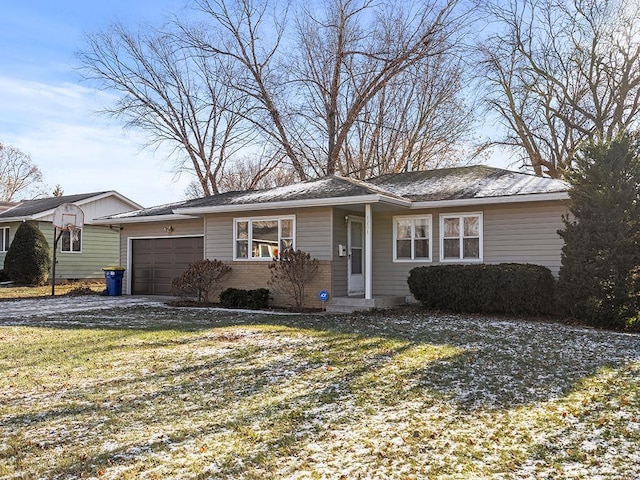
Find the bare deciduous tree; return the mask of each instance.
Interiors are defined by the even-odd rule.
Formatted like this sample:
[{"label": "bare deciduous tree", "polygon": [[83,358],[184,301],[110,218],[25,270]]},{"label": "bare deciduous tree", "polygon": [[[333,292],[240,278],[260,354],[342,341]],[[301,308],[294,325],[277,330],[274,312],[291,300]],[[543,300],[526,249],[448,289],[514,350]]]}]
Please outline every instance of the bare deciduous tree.
[{"label": "bare deciduous tree", "polygon": [[228,88],[227,77],[233,72],[217,57],[203,55],[200,51],[188,48],[179,37],[167,32],[132,33],[123,26],[116,24],[108,31],[88,36],[88,48],[79,54],[86,77],[98,81],[104,88],[117,91],[121,96],[116,104],[106,108],[106,113],[124,120],[127,127],[138,128],[148,133],[151,145],[169,142],[177,159],[176,172],[193,172],[204,195],[219,193],[218,183],[226,162],[235,152],[251,143],[253,134],[239,112],[247,113],[246,101],[236,90]]},{"label": "bare deciduous tree", "polygon": [[[197,4],[216,28],[184,28],[192,45],[208,53],[233,59],[237,66],[233,86],[256,102],[263,114],[254,118],[254,122],[281,151],[300,178],[337,173],[363,176],[376,170],[384,170],[391,160],[379,161],[382,150],[372,155],[373,141],[366,142],[369,151],[357,154],[358,162],[379,162],[362,168],[349,165],[348,157],[353,155],[352,143],[376,104],[382,100],[384,108],[378,110],[378,116],[384,120],[385,132],[395,129],[396,145],[403,141],[407,152],[417,145],[416,138],[422,138],[422,146],[439,143],[435,136],[421,137],[429,131],[426,117],[414,117],[427,114],[430,121],[439,116],[435,113],[444,102],[441,95],[430,95],[434,86],[460,87],[459,78],[447,77],[443,72],[459,74],[460,70],[447,68],[440,72],[428,69],[426,65],[444,64],[443,57],[456,49],[468,11],[462,11],[460,0],[434,1],[404,7],[394,2],[373,2],[369,0],[327,0],[322,10],[302,9],[296,12],[294,42],[284,46],[289,31],[286,22],[290,8],[275,9],[275,2],[242,0],[197,0]],[[402,96],[415,81],[416,71],[434,75],[421,78],[409,101]],[[448,128],[447,138],[450,146],[458,139],[455,126]],[[411,103],[411,108],[404,108],[405,118],[399,119],[396,114],[403,102]],[[466,131],[466,115],[459,115],[463,120],[458,131]],[[452,105],[453,96],[449,96],[441,114]],[[400,128],[390,123],[404,121]],[[389,102],[402,102],[390,107]],[[415,110],[420,102],[422,110]]]},{"label": "bare deciduous tree", "polygon": [[245,98],[253,102],[254,109],[250,115],[244,115],[264,136],[265,140],[269,141],[282,150],[301,180],[307,179],[307,173],[299,150],[297,150],[290,129],[286,106],[288,101],[285,91],[288,80],[286,71],[276,65],[280,55],[289,8],[278,9],[271,6],[268,0],[261,1],[243,0],[195,0],[196,7],[207,17],[208,23],[198,28],[183,24],[184,40],[191,46],[215,58],[224,58],[232,64],[233,75],[228,86],[232,87]]},{"label": "bare deciduous tree", "polygon": [[450,166],[469,156],[463,145],[472,141],[475,106],[462,98],[464,90],[462,65],[450,56],[441,56],[426,60],[408,70],[381,90],[354,125],[354,129],[345,148],[343,165],[343,175],[363,178],[404,170],[410,158],[415,170]]},{"label": "bare deciduous tree", "polygon": [[[429,134],[428,123],[434,119],[433,113],[445,105],[442,96],[429,96],[450,80],[449,86],[459,85],[455,78],[443,73],[452,73],[456,69],[437,72],[429,67],[443,62],[445,56],[455,64],[454,51],[459,47],[457,35],[461,33],[466,14],[458,9],[460,2],[456,0],[424,2],[416,5],[355,0],[328,0],[324,12],[317,14],[310,12],[298,18],[297,33],[302,50],[298,60],[299,68],[297,82],[311,101],[305,102],[307,124],[315,131],[308,143],[317,146],[313,151],[321,157],[314,159],[322,173],[364,176],[381,170],[386,171],[390,163],[406,160],[422,135]],[[438,142],[434,135],[427,135],[422,142]],[[405,158],[398,158],[399,151],[407,152]]]},{"label": "bare deciduous tree", "polygon": [[[298,178],[294,170],[283,165],[281,161],[265,154],[260,155],[239,157],[228,163],[219,181],[220,192],[253,190],[288,185],[296,182]],[[192,182],[186,189],[185,194],[186,198],[198,198],[203,196],[202,187],[196,182]]]},{"label": "bare deciduous tree", "polygon": [[574,154],[585,142],[607,140],[635,125],[640,111],[640,3],[636,0],[510,0],[493,3],[489,11],[497,22],[499,31],[488,39],[481,48],[483,59],[482,65],[490,91],[488,102],[507,129],[507,135],[496,142],[514,148],[520,152],[524,164],[532,167],[536,174],[561,177],[570,169]]},{"label": "bare deciduous tree", "polygon": [[17,148],[12,146],[0,143],[0,201],[10,202],[28,191],[42,182],[42,174],[38,166],[33,163],[30,155],[23,152]]},{"label": "bare deciduous tree", "polygon": [[[188,195],[211,195],[230,188],[255,188],[337,173],[363,177],[396,169],[411,156],[419,167],[438,164],[469,131],[469,112],[459,98],[462,87],[460,61],[455,55],[469,10],[461,7],[464,0],[432,0],[400,5],[390,0],[327,0],[322,8],[297,8],[272,0],[192,0],[198,18],[179,19],[165,28],[134,33],[117,24],[106,32],[89,35],[87,48],[79,54],[86,77],[121,95],[118,102],[104,111],[123,120],[127,126],[148,132],[151,144],[170,143],[178,160],[177,172],[192,172],[197,182],[190,187]],[[253,157],[258,145],[263,155]],[[293,14],[295,22],[287,22]]]}]

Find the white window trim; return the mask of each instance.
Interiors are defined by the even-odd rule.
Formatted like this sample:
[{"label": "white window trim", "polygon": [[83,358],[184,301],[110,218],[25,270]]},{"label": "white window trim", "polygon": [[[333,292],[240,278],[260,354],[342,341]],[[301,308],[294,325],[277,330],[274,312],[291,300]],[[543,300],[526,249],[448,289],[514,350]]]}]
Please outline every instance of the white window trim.
[{"label": "white window trim", "polygon": [[81,254],[83,250],[84,237],[84,233],[82,228],[80,228],[80,250],[75,252],[72,248],[72,238],[70,238],[70,246],[71,250],[63,250],[63,246],[62,237],[65,231],[61,232],[60,241],[59,247],[60,253],[69,254]]},{"label": "white window trim", "polygon": [[[483,227],[484,223],[483,218],[483,212],[467,212],[463,213],[452,213],[440,214],[439,227],[440,263],[479,263],[483,262],[484,249],[483,238]],[[459,238],[460,242],[460,258],[444,258],[444,218],[454,218],[463,219],[469,217],[479,217],[479,258],[464,258],[464,241],[464,229],[460,228],[460,234]]]},{"label": "white window trim", "polygon": [[[411,215],[393,216],[393,262],[402,263],[431,263],[433,258],[433,219],[431,214],[425,214],[423,215]],[[418,219],[429,219],[428,237],[429,247],[428,258],[398,258],[397,255],[397,220],[412,220],[411,242],[411,253],[412,257],[416,256],[415,255],[414,240],[415,224],[413,220]]]},{"label": "white window trim", "polygon": [[8,251],[9,247],[9,243],[10,227],[0,227],[0,238],[2,239],[3,245],[3,249],[0,249],[0,253],[5,253]]},{"label": "white window trim", "polygon": [[[266,262],[273,261],[273,258],[261,257],[251,257],[253,239],[252,222],[257,221],[278,221],[278,245],[280,245],[282,238],[281,228],[282,230],[281,220],[292,220],[292,238],[293,248],[296,248],[296,215],[284,215],[282,216],[264,216],[250,217],[234,218],[233,225],[233,261],[259,261]],[[237,224],[241,222],[248,222],[248,246],[249,258],[239,258],[237,254],[237,244],[239,240],[237,237]]]}]

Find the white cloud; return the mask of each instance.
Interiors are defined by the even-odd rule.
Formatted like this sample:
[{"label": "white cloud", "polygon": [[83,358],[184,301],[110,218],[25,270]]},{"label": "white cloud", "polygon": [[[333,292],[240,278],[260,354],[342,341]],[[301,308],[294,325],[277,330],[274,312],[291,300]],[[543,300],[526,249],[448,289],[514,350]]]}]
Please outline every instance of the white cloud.
[{"label": "white cloud", "polygon": [[170,163],[163,161],[163,155],[150,149],[141,149],[145,139],[136,132],[124,132],[119,124],[112,122],[94,112],[110,100],[108,94],[70,83],[50,84],[19,80],[0,75],[0,141],[13,145],[30,154],[33,160],[42,169],[47,185],[60,184],[66,194],[106,190],[116,190],[131,199],[146,206],[176,201],[182,198],[188,179],[184,178],[178,183],[174,183]]}]

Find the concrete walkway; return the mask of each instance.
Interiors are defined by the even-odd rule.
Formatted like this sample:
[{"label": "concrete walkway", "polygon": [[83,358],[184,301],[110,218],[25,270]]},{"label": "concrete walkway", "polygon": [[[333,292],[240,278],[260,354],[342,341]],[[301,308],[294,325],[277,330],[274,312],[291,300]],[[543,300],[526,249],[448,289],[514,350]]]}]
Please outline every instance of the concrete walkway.
[{"label": "concrete walkway", "polygon": [[166,301],[173,297],[151,296],[114,296],[84,295],[82,296],[69,296],[47,297],[4,301],[0,301],[0,320],[34,317],[53,317],[59,313],[80,312],[84,311],[119,308],[137,306],[148,306],[152,307],[163,306]]}]

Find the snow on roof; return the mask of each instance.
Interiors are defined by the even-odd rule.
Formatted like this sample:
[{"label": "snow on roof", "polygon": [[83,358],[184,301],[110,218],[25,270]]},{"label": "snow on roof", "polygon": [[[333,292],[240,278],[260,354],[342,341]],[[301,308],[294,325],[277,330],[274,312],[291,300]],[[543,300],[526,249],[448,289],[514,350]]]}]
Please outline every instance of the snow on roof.
[{"label": "snow on roof", "polygon": [[176,208],[180,208],[188,204],[188,200],[178,202],[165,204],[121,213],[109,216],[103,218],[114,219],[125,219],[130,218],[152,216],[173,215]]},{"label": "snow on roof", "polygon": [[379,195],[389,198],[416,201],[432,201],[462,199],[476,199],[563,192],[568,191],[569,185],[563,181],[486,166],[472,166],[424,171],[418,171],[384,175],[364,181],[336,176],[330,176],[285,186],[253,191],[236,191],[142,209],[110,216],[103,219],[118,220],[173,215],[178,211],[182,214],[188,214],[191,208],[256,205],[306,200],[317,200],[318,206],[330,199]]},{"label": "snow on roof", "polygon": [[564,181],[480,165],[474,166],[410,172],[385,175],[367,181],[383,189],[413,201],[430,201],[498,197],[563,192],[569,190],[569,185]]},{"label": "snow on roof", "polygon": [[311,180],[290,185],[268,189],[239,192],[229,192],[218,195],[214,195],[190,202],[181,208],[212,206],[258,204],[276,202],[338,198],[379,194],[395,197],[393,193],[386,191],[366,182],[335,176],[330,176]]}]

